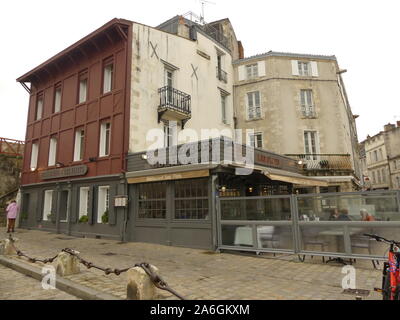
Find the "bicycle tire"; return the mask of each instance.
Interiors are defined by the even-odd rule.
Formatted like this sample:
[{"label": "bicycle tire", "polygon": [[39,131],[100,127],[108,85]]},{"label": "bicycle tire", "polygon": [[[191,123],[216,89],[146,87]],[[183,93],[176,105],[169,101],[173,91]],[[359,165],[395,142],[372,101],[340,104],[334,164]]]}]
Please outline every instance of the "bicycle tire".
[{"label": "bicycle tire", "polygon": [[383,276],[382,287],[382,296],[383,300],[390,300],[391,295],[390,284],[390,273],[388,272]]}]

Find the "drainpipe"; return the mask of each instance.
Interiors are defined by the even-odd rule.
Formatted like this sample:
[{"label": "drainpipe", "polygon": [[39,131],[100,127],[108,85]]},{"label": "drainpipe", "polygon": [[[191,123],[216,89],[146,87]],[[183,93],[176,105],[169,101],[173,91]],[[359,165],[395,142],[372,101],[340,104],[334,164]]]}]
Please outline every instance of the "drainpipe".
[{"label": "drainpipe", "polygon": [[214,250],[217,250],[218,246],[218,240],[217,242],[218,236],[218,231],[219,233],[218,226],[218,217],[217,212],[218,208],[217,203],[217,183],[218,175],[212,175],[211,183],[211,187],[212,207],[211,209],[213,214],[213,224],[212,235],[212,239]]}]

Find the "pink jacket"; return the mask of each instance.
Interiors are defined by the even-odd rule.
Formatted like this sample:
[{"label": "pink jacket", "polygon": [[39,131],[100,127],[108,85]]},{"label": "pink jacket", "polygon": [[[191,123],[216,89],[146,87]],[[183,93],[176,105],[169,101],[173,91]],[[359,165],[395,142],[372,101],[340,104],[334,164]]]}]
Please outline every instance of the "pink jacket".
[{"label": "pink jacket", "polygon": [[19,208],[19,206],[15,203],[14,202],[9,204],[6,210],[7,212],[7,218],[10,219],[16,219]]}]

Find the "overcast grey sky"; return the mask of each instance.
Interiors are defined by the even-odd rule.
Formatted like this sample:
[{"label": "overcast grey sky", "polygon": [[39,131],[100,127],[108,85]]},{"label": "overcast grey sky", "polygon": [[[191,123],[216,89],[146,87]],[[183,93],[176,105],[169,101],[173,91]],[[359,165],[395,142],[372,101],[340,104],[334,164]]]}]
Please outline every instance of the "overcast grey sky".
[{"label": "overcast grey sky", "polygon": [[[399,79],[400,69],[399,33],[400,27],[400,0],[363,1],[355,0],[281,0],[277,1],[259,0],[234,1],[230,0],[213,0],[214,4],[205,5],[205,17],[207,22],[227,17],[231,20],[238,38],[243,43],[246,57],[271,50],[298,53],[336,55],[341,68],[349,71],[343,75],[353,113],[361,116],[357,121],[359,140],[364,140],[367,134],[373,135],[382,130],[384,124],[400,119]],[[183,14],[189,11],[200,13],[201,7],[199,0],[149,0],[143,1],[129,0],[70,0],[66,1],[34,0],[22,0],[18,1],[2,1],[0,12],[0,31],[1,41],[0,60],[2,64],[0,76],[0,137],[14,138],[24,140],[28,103],[28,93],[17,83],[15,79],[115,17],[127,19],[154,26],[178,14]]]}]

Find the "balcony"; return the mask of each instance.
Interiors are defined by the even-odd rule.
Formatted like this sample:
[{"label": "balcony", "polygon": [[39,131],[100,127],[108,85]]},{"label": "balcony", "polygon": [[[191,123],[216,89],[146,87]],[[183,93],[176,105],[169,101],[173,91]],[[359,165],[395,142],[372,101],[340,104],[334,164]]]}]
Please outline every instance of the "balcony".
[{"label": "balcony", "polygon": [[223,83],[227,83],[227,73],[225,71],[218,67],[216,67],[216,75],[219,80],[225,82]]},{"label": "balcony", "polygon": [[191,117],[191,96],[185,93],[171,87],[166,86],[159,89],[158,90],[160,101],[158,108],[158,123],[161,119],[170,120],[176,120],[181,121],[183,130],[185,124]]},{"label": "balcony", "polygon": [[343,175],[348,174],[354,171],[352,162],[349,154],[286,154],[286,156],[296,159],[306,172],[311,172],[314,174],[319,174],[328,173],[335,175]]}]

